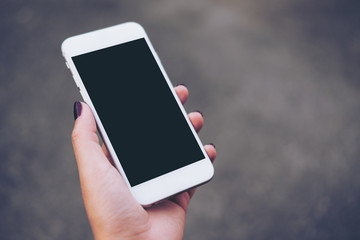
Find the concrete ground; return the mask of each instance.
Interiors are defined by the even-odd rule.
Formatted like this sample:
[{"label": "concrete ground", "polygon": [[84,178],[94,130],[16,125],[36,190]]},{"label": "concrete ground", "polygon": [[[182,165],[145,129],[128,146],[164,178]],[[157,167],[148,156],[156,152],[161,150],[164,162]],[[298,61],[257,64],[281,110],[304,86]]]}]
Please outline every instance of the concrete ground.
[{"label": "concrete ground", "polygon": [[360,32],[359,1],[287,1],[283,0],[167,1],[69,1],[25,1],[3,0],[0,4],[0,223],[0,239],[92,239],[92,234],[84,211],[70,138],[73,122],[72,105],[80,96],[61,55],[60,43],[69,36],[131,20],[141,23],[147,31],[173,83],[188,85],[190,97],[186,107],[187,111],[200,110],[204,113],[205,124],[200,136],[204,143],[214,142],[219,153],[215,163],[216,175],[212,181],[199,189],[190,206],[184,239],[360,239]]}]

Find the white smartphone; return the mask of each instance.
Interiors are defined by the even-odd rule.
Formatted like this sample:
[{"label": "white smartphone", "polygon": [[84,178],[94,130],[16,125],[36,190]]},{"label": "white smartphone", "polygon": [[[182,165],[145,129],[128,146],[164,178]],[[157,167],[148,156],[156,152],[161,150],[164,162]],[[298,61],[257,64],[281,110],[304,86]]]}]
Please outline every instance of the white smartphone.
[{"label": "white smartphone", "polygon": [[113,160],[116,167],[123,177],[133,195],[141,205],[148,206],[161,200],[209,181],[213,177],[214,170],[212,165],[162,65],[160,60],[143,28],[139,24],[131,22],[130,22],[67,38],[62,44],[63,55],[84,100],[92,110],[104,142]]}]

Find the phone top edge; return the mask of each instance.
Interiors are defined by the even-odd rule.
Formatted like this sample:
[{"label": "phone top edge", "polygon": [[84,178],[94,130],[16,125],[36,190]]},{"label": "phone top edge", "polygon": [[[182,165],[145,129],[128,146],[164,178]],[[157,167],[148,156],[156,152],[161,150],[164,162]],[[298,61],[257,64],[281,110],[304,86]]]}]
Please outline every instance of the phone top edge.
[{"label": "phone top edge", "polygon": [[[122,35],[127,37],[131,32],[135,39],[141,37],[139,36],[145,37],[146,35],[145,29],[137,22],[129,21],[131,22],[127,22],[96,30],[72,36],[67,38],[62,42],[61,47],[62,52],[64,56],[69,52],[67,51],[74,52],[74,46],[78,47],[79,46],[85,44],[86,46],[88,42],[95,41],[98,39],[102,38],[102,40],[107,39],[119,38],[120,39]],[[112,41],[108,40],[109,44],[117,42],[118,41]],[[124,39],[123,41],[129,41]],[[74,55],[73,53],[69,55]]]}]

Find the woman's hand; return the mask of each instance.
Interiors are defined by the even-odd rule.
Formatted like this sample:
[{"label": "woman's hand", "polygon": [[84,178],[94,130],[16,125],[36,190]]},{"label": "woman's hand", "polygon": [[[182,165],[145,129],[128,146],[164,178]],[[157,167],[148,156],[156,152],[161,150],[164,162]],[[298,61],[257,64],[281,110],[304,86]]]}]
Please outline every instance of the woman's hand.
[{"label": "woman's hand", "polygon": [[[79,173],[82,194],[86,210],[95,239],[182,239],[184,230],[185,218],[186,213],[189,202],[196,189],[193,189],[173,197],[149,208],[145,209],[134,199],[122,177],[117,170],[111,163],[111,159],[104,146],[100,146],[95,121],[91,111],[85,103],[76,102],[74,106],[75,124],[72,134],[72,140]],[[203,125],[203,118],[200,112],[193,112],[188,115],[197,133]],[[184,105],[188,97],[188,91],[185,86],[181,85],[174,88],[177,94]],[[205,145],[205,149],[210,159],[214,161],[216,155],[216,151],[213,144]]]}]

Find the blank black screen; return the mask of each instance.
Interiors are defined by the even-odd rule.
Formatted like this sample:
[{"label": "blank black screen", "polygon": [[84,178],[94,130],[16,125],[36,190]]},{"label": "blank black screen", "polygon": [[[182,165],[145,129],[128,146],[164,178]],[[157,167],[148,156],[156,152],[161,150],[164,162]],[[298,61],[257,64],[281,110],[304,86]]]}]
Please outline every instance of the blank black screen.
[{"label": "blank black screen", "polygon": [[133,41],[92,52],[76,56],[72,58],[88,93],[131,185],[134,186],[202,159],[204,156],[195,139],[173,95],[144,38]]}]

